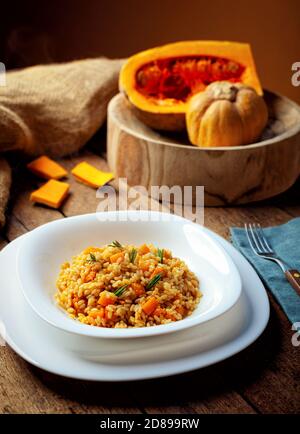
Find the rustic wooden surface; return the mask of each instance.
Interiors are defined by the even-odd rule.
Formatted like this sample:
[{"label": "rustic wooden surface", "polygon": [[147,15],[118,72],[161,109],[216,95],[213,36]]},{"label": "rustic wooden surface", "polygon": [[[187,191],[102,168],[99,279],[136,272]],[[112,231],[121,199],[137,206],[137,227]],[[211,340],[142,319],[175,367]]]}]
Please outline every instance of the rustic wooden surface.
[{"label": "rustic wooden surface", "polygon": [[[291,325],[270,293],[271,315],[270,321],[263,335],[247,349],[225,361],[204,369],[168,378],[127,383],[104,383],[88,382],[68,379],[50,374],[32,366],[23,360],[8,347],[0,347],[0,413],[116,413],[121,412],[132,413],[297,413],[300,409],[300,347],[293,347],[291,343],[292,332]],[[12,162],[14,169],[13,193],[8,212],[8,223],[0,238],[0,248],[22,234],[45,222],[73,215],[95,211],[99,200],[95,195],[95,190],[76,182],[70,177],[72,194],[60,211],[51,210],[45,207],[32,205],[28,199],[30,191],[38,185],[39,181],[28,173],[17,160]],[[299,184],[280,197],[257,205],[232,208],[206,208],[205,213],[205,225],[227,239],[230,226],[241,226],[246,221],[260,222],[263,226],[283,223],[296,216],[300,216],[300,196]],[[84,159],[106,170],[107,165],[99,143],[103,141],[100,136],[98,144],[96,139],[89,149],[76,156],[64,160],[65,167],[71,168],[75,163]]]},{"label": "rustic wooden surface", "polygon": [[205,185],[205,200],[207,206],[215,206],[227,204],[243,204],[271,197],[284,191],[294,184],[300,173],[300,155],[299,151],[300,135],[300,107],[288,99],[266,91],[264,96],[268,103],[269,115],[269,123],[263,133],[265,141],[261,141],[257,146],[244,146],[232,148],[224,151],[223,149],[201,148],[194,146],[181,146],[189,143],[185,136],[163,134],[149,128],[137,119],[132,108],[122,94],[117,95],[111,100],[108,110],[108,127],[107,156],[110,167],[120,177],[126,177],[129,185],[143,185],[150,191],[151,186],[169,185],[190,186]]}]

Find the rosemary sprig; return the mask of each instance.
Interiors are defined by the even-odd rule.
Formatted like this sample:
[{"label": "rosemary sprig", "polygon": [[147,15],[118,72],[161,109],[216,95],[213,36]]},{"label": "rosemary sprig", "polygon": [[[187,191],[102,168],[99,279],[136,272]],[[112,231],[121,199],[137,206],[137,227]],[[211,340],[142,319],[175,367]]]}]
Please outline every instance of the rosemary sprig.
[{"label": "rosemary sprig", "polygon": [[114,294],[118,297],[120,297],[128,286],[128,284],[126,284],[122,286],[115,291],[114,290]]},{"label": "rosemary sprig", "polygon": [[129,256],[129,258],[130,262],[134,264],[137,254],[137,250],[134,248],[130,251]]},{"label": "rosemary sprig", "polygon": [[155,275],[148,283],[146,287],[147,290],[151,289],[152,287],[156,285],[161,278],[162,276],[162,274],[158,273],[160,274]]},{"label": "rosemary sprig", "polygon": [[90,259],[89,257],[88,262],[96,262],[97,260],[94,254],[93,253],[89,253]]},{"label": "rosemary sprig", "polygon": [[160,259],[160,263],[163,263],[164,249],[162,249],[158,248],[157,251],[157,255]]},{"label": "rosemary sprig", "polygon": [[108,245],[111,247],[123,248],[122,247],[122,245],[116,240],[115,240],[110,244]]}]

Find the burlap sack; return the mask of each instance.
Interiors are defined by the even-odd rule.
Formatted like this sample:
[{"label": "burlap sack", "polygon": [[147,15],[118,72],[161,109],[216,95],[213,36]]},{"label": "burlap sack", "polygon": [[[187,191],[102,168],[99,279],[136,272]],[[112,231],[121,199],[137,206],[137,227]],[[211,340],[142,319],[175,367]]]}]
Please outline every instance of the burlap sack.
[{"label": "burlap sack", "polygon": [[1,158],[0,159],[0,228],[4,225],[5,221],[5,212],[6,206],[9,196],[9,191],[11,183],[11,170],[8,164],[5,159]]},{"label": "burlap sack", "polygon": [[119,71],[122,61],[101,58],[76,61],[67,63],[37,66],[7,73],[6,86],[0,88],[0,151],[15,150],[20,150],[32,156],[43,154],[50,156],[57,157],[72,153],[84,145],[102,124],[106,117],[106,107],[112,96],[117,92]]},{"label": "burlap sack", "polygon": [[[58,157],[73,153],[81,148],[93,135],[105,120],[107,104],[118,89],[118,76],[122,61],[100,58],[75,61],[63,64],[56,64],[36,66],[17,71],[8,72],[6,76],[6,86],[0,87],[0,152],[18,150],[32,157],[44,154],[54,157]],[[3,211],[6,205],[10,184],[10,169],[4,161],[0,159],[0,228],[4,221]]]}]

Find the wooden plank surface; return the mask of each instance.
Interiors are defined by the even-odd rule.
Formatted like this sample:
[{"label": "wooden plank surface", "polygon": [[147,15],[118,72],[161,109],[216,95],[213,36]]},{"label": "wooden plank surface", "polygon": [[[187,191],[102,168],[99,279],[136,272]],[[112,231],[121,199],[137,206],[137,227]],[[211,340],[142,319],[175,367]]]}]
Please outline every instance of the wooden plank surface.
[{"label": "wooden plank surface", "polygon": [[[274,298],[270,295],[271,307],[271,319],[263,335],[247,349],[225,361],[201,370],[168,378],[126,383],[111,383],[102,385],[98,383],[72,380],[53,375],[31,366],[25,362],[8,347],[0,347],[0,413],[90,413],[117,412],[140,413],[248,413],[296,413],[300,411],[299,364],[299,347],[293,347],[291,343],[292,332],[291,325]],[[28,173],[21,165],[16,164],[14,172],[13,198],[10,205],[8,223],[3,234],[0,238],[0,249],[17,237],[48,221],[84,213],[95,212],[99,203],[95,190],[77,182],[70,176],[68,180],[71,185],[71,194],[60,211],[32,204],[28,199],[30,192],[39,185],[39,181]],[[245,221],[255,221],[267,226],[283,223],[295,216],[300,216],[299,193],[297,186],[278,200],[271,200],[259,205],[244,206],[235,208],[205,208],[205,225],[222,236],[228,239],[230,226],[242,226]],[[69,170],[79,161],[86,160],[106,171],[108,165],[104,159],[89,150],[62,161]],[[99,387],[106,390],[105,394],[99,392]]]}]

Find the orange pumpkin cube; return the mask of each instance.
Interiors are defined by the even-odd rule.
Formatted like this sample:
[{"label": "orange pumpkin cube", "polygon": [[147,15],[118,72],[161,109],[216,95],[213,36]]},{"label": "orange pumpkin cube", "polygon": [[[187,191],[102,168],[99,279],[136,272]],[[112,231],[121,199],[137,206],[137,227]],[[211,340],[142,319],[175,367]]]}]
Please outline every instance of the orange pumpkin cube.
[{"label": "orange pumpkin cube", "polygon": [[59,164],[48,157],[44,155],[27,164],[27,168],[33,173],[43,178],[48,179],[59,179],[67,176],[67,171]]},{"label": "orange pumpkin cube", "polygon": [[31,193],[30,198],[32,202],[43,204],[53,208],[59,208],[66,197],[67,197],[70,187],[68,183],[63,182],[52,179],[47,182],[47,183],[43,185],[38,189]]}]

